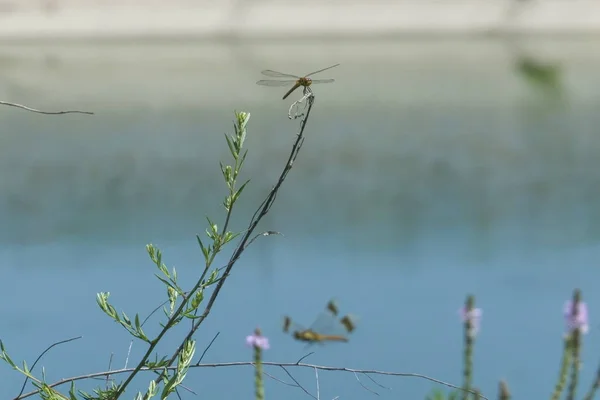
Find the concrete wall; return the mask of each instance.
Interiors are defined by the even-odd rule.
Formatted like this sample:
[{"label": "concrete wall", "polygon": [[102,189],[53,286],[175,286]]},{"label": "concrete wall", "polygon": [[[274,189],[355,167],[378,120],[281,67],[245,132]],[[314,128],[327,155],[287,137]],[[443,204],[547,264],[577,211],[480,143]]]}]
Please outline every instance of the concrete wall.
[{"label": "concrete wall", "polygon": [[54,38],[190,37],[240,37],[244,38],[337,37],[414,34],[487,34],[513,32],[534,33],[600,33],[600,1],[594,0],[347,0],[194,0],[0,0],[0,40]]}]

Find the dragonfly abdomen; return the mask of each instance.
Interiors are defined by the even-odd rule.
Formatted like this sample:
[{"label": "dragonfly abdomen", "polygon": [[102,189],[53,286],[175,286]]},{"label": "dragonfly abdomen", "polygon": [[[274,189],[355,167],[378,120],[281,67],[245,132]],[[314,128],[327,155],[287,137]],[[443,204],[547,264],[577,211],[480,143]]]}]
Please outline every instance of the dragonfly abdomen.
[{"label": "dragonfly abdomen", "polygon": [[348,342],[348,338],[340,335],[332,335],[320,334],[310,330],[303,331],[298,331],[294,332],[294,337],[298,340],[306,342],[320,342],[329,341]]}]

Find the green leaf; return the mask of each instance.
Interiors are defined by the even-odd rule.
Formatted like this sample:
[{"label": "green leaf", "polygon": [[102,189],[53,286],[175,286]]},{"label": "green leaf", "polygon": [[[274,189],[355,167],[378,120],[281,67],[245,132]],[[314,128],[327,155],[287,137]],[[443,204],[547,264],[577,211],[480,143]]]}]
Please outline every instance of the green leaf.
[{"label": "green leaf", "polygon": [[131,321],[128,316],[127,316],[125,312],[122,312],[123,320],[126,325],[131,326]]},{"label": "green leaf", "polygon": [[221,171],[225,181],[229,189],[231,189],[233,181],[234,181],[232,177],[232,167],[229,165],[225,165],[225,166],[220,162]]},{"label": "green leaf", "polygon": [[208,237],[214,240],[218,237],[218,228],[217,224],[213,223],[210,219],[211,218],[206,217],[207,220],[209,225],[209,229],[208,227],[206,231]]},{"label": "green leaf", "polygon": [[1,358],[11,366],[11,367],[16,368],[16,365],[10,357],[6,351],[4,344],[0,339],[0,352],[1,350],[0,358]]},{"label": "green leaf", "polygon": [[234,233],[230,231],[229,231],[225,233],[224,238],[224,243],[227,243],[239,236],[240,235],[239,231],[238,233]]},{"label": "green leaf", "polygon": [[239,174],[239,170],[241,170],[246,158],[248,151],[249,150],[246,150],[241,158],[241,159],[238,166],[238,171],[236,171],[236,176],[238,172]]},{"label": "green leaf", "polygon": [[208,279],[206,283],[206,286],[210,286],[211,285],[215,282],[219,272],[218,269],[214,269]]},{"label": "green leaf", "polygon": [[247,180],[234,194],[232,200],[232,204],[235,203],[235,202],[241,194],[244,189],[246,186],[250,181],[251,180]]},{"label": "green leaf", "polygon": [[148,343],[151,343],[151,341],[147,336],[141,327],[140,326],[138,330],[137,328],[136,334],[135,336],[144,341]]},{"label": "green leaf", "polygon": [[230,207],[230,197],[231,196],[227,195],[222,202],[222,204],[226,211],[229,211]]},{"label": "green leaf", "polygon": [[156,382],[153,380],[151,380],[146,394],[145,399],[149,399],[155,396],[158,390],[158,389],[156,386]]},{"label": "green leaf", "polygon": [[226,195],[224,202],[223,200],[223,205],[225,209],[225,210],[229,212],[231,208],[232,204],[232,199],[230,195],[228,195],[227,197]]},{"label": "green leaf", "polygon": [[23,371],[26,375],[30,375],[30,372],[27,365],[26,361],[23,361]]},{"label": "green leaf", "polygon": [[155,248],[152,244],[148,244],[147,246],[146,244],[146,249],[149,256],[154,263],[155,257]]},{"label": "green leaf", "polygon": [[191,320],[196,320],[202,317],[201,315],[196,315],[194,311],[196,310],[190,308],[190,309],[183,312],[183,316],[188,319]]},{"label": "green leaf", "polygon": [[235,160],[237,160],[238,156],[238,152],[237,152],[234,144],[231,138],[226,134],[225,135],[225,136],[230,152]]},{"label": "green leaf", "polygon": [[248,123],[251,116],[251,113],[242,111],[237,113],[238,123],[240,125],[240,129],[245,129]]},{"label": "green leaf", "polygon": [[194,298],[193,298],[191,303],[192,307],[194,310],[198,308],[198,307],[201,303],[204,297],[203,291],[202,289],[198,289],[195,294]]},{"label": "green leaf", "polygon": [[110,294],[110,292],[105,293],[103,292],[98,292],[97,295],[96,299],[98,304],[103,310],[107,308],[107,299],[109,298]]},{"label": "green leaf", "polygon": [[206,263],[208,263],[210,256],[210,249],[204,246],[202,241],[199,235],[196,235],[198,242],[200,246],[205,259]]},{"label": "green leaf", "polygon": [[165,284],[166,285],[177,291],[179,291],[177,287],[170,282],[156,274],[155,273],[155,277]]},{"label": "green leaf", "polygon": [[72,400],[77,400],[77,397],[75,393],[75,385],[73,381],[72,381],[70,386],[69,395],[69,399]]},{"label": "green leaf", "polygon": [[168,361],[166,356],[163,356],[159,361],[156,354],[155,355],[155,359],[156,360],[152,361],[147,360],[144,364],[144,366],[150,369],[158,368],[160,367],[164,367],[168,365]]},{"label": "green leaf", "polygon": [[159,263],[161,264],[156,264],[159,269],[163,274],[169,278],[171,278],[171,277],[167,268],[165,264]]},{"label": "green leaf", "polygon": [[174,311],[175,306],[178,295],[178,292],[174,289],[172,287],[168,287],[167,289],[170,307],[170,313],[167,315],[170,316]]},{"label": "green leaf", "polygon": [[177,375],[176,374],[168,380],[164,385],[164,387],[161,395],[161,399],[165,399],[167,398],[169,394],[173,392],[175,388],[177,379]]}]

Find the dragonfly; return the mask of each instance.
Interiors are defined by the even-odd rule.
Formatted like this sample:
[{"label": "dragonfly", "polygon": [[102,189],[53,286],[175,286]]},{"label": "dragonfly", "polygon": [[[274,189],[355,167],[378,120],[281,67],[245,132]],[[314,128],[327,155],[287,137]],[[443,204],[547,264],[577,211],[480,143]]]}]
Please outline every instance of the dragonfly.
[{"label": "dragonfly", "polygon": [[302,77],[296,75],[283,73],[271,70],[264,70],[260,72],[266,76],[278,78],[292,78],[294,79],[282,80],[260,80],[256,82],[258,85],[275,87],[293,85],[287,93],[283,97],[283,101],[294,91],[301,86],[307,89],[313,84],[326,83],[330,83],[334,82],[334,79],[324,79],[314,80],[308,77],[310,76],[335,67],[341,64],[336,64],[331,66],[312,72]]},{"label": "dragonfly", "polygon": [[338,308],[334,300],[330,300],[327,304],[325,309],[311,326],[306,329],[292,321],[290,317],[284,316],[283,332],[291,334],[293,338],[299,341],[308,342],[309,344],[331,342],[348,342],[348,335],[354,331],[356,323],[356,318],[346,315],[338,320]]}]

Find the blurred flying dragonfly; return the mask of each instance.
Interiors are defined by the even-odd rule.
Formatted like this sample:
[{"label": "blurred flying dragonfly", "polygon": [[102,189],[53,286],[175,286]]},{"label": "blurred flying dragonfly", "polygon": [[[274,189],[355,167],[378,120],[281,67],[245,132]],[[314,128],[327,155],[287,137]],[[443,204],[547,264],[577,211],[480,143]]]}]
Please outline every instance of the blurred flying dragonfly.
[{"label": "blurred flying dragonfly", "polygon": [[292,78],[294,79],[282,80],[260,80],[256,82],[258,85],[278,87],[283,86],[293,85],[287,93],[283,97],[283,101],[293,92],[298,88],[302,86],[306,90],[310,90],[309,87],[313,84],[326,83],[330,83],[334,82],[334,79],[324,79],[314,80],[308,77],[310,76],[335,67],[341,64],[335,64],[335,65],[312,72],[302,77],[296,75],[283,73],[271,70],[265,70],[261,71],[262,74],[270,77],[283,78]]},{"label": "blurred flying dragonfly", "polygon": [[291,334],[293,338],[299,341],[308,342],[309,344],[331,342],[348,342],[348,335],[354,331],[356,323],[356,318],[349,315],[346,315],[338,320],[338,308],[332,299],[327,304],[325,309],[311,326],[306,329],[292,321],[290,317],[285,316],[284,321],[283,332]]}]

